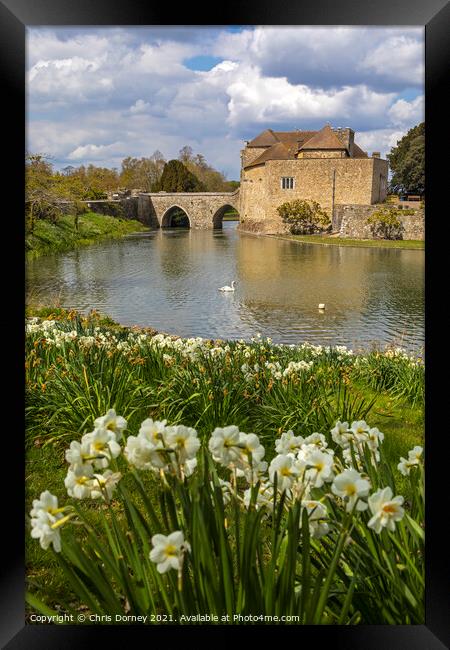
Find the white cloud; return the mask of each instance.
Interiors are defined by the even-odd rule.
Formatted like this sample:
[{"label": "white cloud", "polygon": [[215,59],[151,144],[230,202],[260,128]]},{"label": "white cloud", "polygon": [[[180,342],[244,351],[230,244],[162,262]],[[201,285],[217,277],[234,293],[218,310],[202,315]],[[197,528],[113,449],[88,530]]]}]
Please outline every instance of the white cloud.
[{"label": "white cloud", "polygon": [[135,104],[130,107],[130,113],[134,114],[141,113],[145,113],[150,108],[150,104],[142,99],[138,99],[135,103]]},{"label": "white cloud", "polygon": [[91,161],[100,161],[111,156],[119,155],[124,156],[126,155],[126,148],[123,143],[117,142],[106,145],[102,145],[88,144],[83,146],[79,146],[67,155],[67,160],[78,161],[82,161],[86,160]]},{"label": "white cloud", "polygon": [[394,78],[398,81],[403,82],[410,86],[423,84],[424,80],[424,49],[423,42],[405,35],[400,35],[389,38],[372,50],[368,52],[361,62],[359,67],[363,70],[367,70],[381,76],[389,76]]},{"label": "white cloud", "polygon": [[392,123],[397,125],[408,124],[416,124],[424,120],[424,96],[420,95],[413,100],[409,102],[403,99],[400,99],[393,104],[389,110],[388,113]]},{"label": "white cloud", "polygon": [[374,151],[380,152],[382,158],[386,158],[386,155],[392,147],[396,146],[397,142],[406,134],[406,131],[395,129],[377,129],[377,130],[357,132],[355,135],[355,140],[361,148],[370,154]]},{"label": "white cloud", "polygon": [[292,82],[324,87],[351,84],[370,83],[378,87],[406,82],[410,86],[423,84],[424,53],[423,28],[323,27],[271,27],[264,26],[235,33],[223,32],[217,40],[213,51],[217,55],[259,66],[263,75],[286,76]]}]

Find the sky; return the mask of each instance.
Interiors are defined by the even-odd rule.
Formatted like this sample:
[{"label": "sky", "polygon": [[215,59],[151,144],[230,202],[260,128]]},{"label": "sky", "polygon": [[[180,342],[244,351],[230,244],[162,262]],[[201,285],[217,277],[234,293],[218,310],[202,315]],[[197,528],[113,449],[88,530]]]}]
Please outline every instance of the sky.
[{"label": "sky", "polygon": [[409,129],[424,120],[424,29],[420,27],[307,27],[303,26],[159,27],[36,27],[27,29],[27,151],[48,155],[56,168],[91,164],[120,169],[122,160],[127,156],[146,157],[159,149],[167,159],[176,158],[182,146],[190,146],[230,180],[238,180],[240,173],[240,151],[246,143],[268,127],[279,131],[320,129],[328,122],[333,127],[351,127],[355,132],[355,140],[366,152],[380,151],[383,157]]}]

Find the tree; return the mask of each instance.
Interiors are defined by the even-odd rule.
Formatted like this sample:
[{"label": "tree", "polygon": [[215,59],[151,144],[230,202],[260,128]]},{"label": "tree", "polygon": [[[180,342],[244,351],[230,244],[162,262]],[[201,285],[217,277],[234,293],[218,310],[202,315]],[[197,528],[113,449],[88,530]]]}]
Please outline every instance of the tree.
[{"label": "tree", "polygon": [[170,160],[165,164],[161,178],[156,191],[177,192],[198,192],[205,191],[205,187],[191,171],[179,160]]},{"label": "tree", "polygon": [[28,230],[33,233],[36,220],[45,218],[55,223],[62,212],[62,205],[67,199],[67,192],[62,186],[55,182],[52,165],[45,154],[30,154],[26,154],[25,165],[25,205]]},{"label": "tree", "polygon": [[208,164],[204,155],[200,153],[194,155],[192,148],[186,145],[180,150],[178,159],[186,166],[188,170],[194,174],[205,187],[205,191],[230,191],[229,183],[226,179],[224,173],[218,171]]},{"label": "tree", "polygon": [[321,207],[317,202],[305,200],[296,200],[284,203],[277,208],[277,211],[282,218],[285,224],[289,225],[289,229],[292,234],[312,234],[316,232],[320,232],[328,228],[331,223],[329,216]]},{"label": "tree", "polygon": [[120,176],[121,185],[130,189],[140,189],[147,192],[154,191],[161,178],[165,162],[165,158],[161,152],[156,150],[150,158],[144,158],[139,159],[130,157],[125,158],[122,162],[122,168]]},{"label": "tree", "polygon": [[400,140],[387,156],[392,173],[392,177],[390,183],[390,191],[397,193],[406,193],[423,194],[425,191],[425,124],[423,122],[408,131],[406,135]]}]

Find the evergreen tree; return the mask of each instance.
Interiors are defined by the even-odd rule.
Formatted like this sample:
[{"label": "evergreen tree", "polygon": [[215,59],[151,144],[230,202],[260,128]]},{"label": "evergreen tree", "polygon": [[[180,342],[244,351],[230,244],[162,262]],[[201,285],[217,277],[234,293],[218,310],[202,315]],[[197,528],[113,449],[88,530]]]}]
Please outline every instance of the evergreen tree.
[{"label": "evergreen tree", "polygon": [[197,177],[191,172],[187,168],[180,160],[170,160],[165,164],[161,178],[156,191],[177,192],[198,192],[205,191],[205,185],[199,181]]},{"label": "evergreen tree", "polygon": [[425,191],[425,124],[421,123],[408,131],[408,132],[397,144],[387,156],[391,170],[393,174],[390,183],[390,190],[395,193],[402,193],[423,194]]}]

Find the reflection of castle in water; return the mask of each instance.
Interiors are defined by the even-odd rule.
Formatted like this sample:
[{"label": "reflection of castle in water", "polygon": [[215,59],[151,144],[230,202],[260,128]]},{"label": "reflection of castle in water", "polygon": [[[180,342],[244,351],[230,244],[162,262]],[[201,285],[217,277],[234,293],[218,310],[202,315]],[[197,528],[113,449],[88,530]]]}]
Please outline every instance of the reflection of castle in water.
[{"label": "reflection of castle in water", "polygon": [[[423,318],[423,256],[417,251],[393,250],[300,244],[286,241],[242,235],[237,245],[237,268],[241,302],[241,318],[249,320],[249,315],[258,323],[269,326],[276,321],[279,328],[284,321],[296,330],[296,321],[300,329],[306,327],[336,336],[341,326],[354,323],[360,327],[362,322],[382,318],[393,319],[393,313],[399,326],[404,321],[403,330],[407,338],[409,332],[417,334],[416,327],[422,328]],[[322,315],[318,313],[318,303],[325,303],[326,309]],[[417,314],[417,319],[411,319],[411,313]],[[373,283],[376,276],[383,281]]]}]

